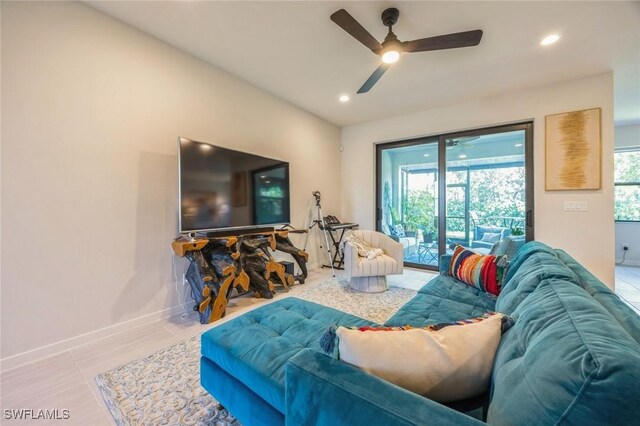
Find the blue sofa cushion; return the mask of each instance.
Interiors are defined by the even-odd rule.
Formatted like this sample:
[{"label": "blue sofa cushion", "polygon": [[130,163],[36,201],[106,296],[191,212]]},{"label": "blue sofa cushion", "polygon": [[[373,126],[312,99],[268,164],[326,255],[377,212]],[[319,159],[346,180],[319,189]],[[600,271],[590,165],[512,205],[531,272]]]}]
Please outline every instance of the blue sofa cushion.
[{"label": "blue sofa cushion", "polygon": [[290,358],[305,348],[310,348],[320,351],[318,340],[328,326],[333,323],[350,326],[361,326],[375,324],[370,321],[324,306],[292,297],[289,297],[254,310],[230,321],[213,328],[202,335],[202,356],[213,362],[265,400],[280,412],[285,413],[285,375],[284,366]]},{"label": "blue sofa cushion", "polygon": [[[201,386],[207,390],[211,394],[216,396],[216,400],[225,407],[232,408],[233,415],[242,425],[263,426],[276,426],[285,424],[284,414],[276,409],[246,386],[224,371],[215,363],[203,357],[200,361],[200,380]],[[182,424],[194,424],[191,422],[185,422]],[[157,419],[157,423],[160,423],[160,419]],[[229,389],[233,389],[230,393]]]},{"label": "blue sofa cushion", "polygon": [[491,400],[487,420],[488,424],[503,425],[523,424],[530,425],[577,424],[635,424],[640,416],[640,406],[633,401],[640,401],[640,345],[631,338],[611,315],[581,287],[572,282],[552,277],[544,279],[528,297],[526,303],[520,303],[513,313],[516,323],[502,338],[494,363]]},{"label": "blue sofa cushion", "polygon": [[581,265],[565,252],[556,248],[556,253],[559,259],[564,263],[575,273],[579,280],[579,285],[607,310],[630,335],[636,342],[640,343],[640,317],[612,291]]},{"label": "blue sofa cushion", "polygon": [[530,241],[523,246],[516,254],[514,257],[509,259],[509,264],[506,275],[504,279],[504,283],[508,283],[523,263],[534,253],[546,253],[555,255],[554,250],[545,244],[535,241]]},{"label": "blue sofa cushion", "polygon": [[417,327],[433,324],[449,322],[481,316],[485,313],[495,309],[495,296],[463,283],[449,276],[439,275],[431,280],[419,290],[418,294],[407,303],[384,324],[391,326],[400,326],[409,325]]},{"label": "blue sofa cushion", "polygon": [[568,266],[558,259],[554,252],[550,253],[546,251],[537,251],[532,253],[520,263],[518,268],[508,281],[505,283],[496,303],[496,310],[506,314],[511,314],[518,306],[525,299],[533,292],[543,280],[550,278],[558,278],[577,285],[579,281],[576,275]]}]

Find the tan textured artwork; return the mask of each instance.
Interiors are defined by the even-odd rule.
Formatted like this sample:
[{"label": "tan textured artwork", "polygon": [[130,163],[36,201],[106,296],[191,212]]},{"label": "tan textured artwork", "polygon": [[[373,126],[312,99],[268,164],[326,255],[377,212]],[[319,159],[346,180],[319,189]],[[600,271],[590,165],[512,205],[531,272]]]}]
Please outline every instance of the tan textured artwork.
[{"label": "tan textured artwork", "polygon": [[546,190],[587,190],[600,189],[601,183],[601,151],[600,108],[570,112],[546,116],[546,132],[545,136],[546,146]]}]

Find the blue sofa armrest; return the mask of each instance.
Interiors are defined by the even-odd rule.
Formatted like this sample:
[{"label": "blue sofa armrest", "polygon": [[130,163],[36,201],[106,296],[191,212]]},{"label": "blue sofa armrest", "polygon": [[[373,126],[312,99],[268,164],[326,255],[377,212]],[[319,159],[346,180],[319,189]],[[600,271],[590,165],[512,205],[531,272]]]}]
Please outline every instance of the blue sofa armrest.
[{"label": "blue sofa armrest", "polygon": [[448,273],[451,261],[452,255],[450,254],[443,254],[445,255],[441,255],[439,263],[439,273],[443,275],[448,275]]},{"label": "blue sofa armrest", "polygon": [[305,349],[289,360],[286,365],[285,375],[286,425],[292,426],[315,425],[333,426],[343,424],[354,426],[447,424],[466,425],[482,425],[482,422],[438,403],[408,391],[367,373],[351,365],[332,358],[312,349]]}]

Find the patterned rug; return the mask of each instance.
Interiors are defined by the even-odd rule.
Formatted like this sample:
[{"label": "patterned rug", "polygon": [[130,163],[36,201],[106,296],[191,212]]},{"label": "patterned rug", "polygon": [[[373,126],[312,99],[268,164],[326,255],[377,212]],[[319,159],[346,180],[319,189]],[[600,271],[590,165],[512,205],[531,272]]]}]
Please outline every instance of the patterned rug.
[{"label": "patterned rug", "polygon": [[[239,422],[219,405],[217,401],[199,385],[200,336],[196,336],[187,340],[161,350],[145,358],[134,361],[99,375],[95,379],[110,412],[118,425],[195,425],[240,426]],[[293,296],[335,308],[378,323],[383,323],[416,294],[413,290],[391,287],[387,292],[372,294],[356,292],[348,287],[348,277],[338,277],[295,292]]]}]

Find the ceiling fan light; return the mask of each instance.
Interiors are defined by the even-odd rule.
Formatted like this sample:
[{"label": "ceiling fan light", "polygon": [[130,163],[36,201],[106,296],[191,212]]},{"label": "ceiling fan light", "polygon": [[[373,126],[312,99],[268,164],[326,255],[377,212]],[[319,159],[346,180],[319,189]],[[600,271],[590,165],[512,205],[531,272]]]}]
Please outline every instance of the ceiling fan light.
[{"label": "ceiling fan light", "polygon": [[540,44],[544,46],[550,45],[556,42],[560,39],[560,36],[557,34],[552,34],[547,36],[541,40]]},{"label": "ceiling fan light", "polygon": [[384,63],[391,64],[397,62],[400,56],[399,52],[395,50],[387,50],[382,56],[382,60]]}]

